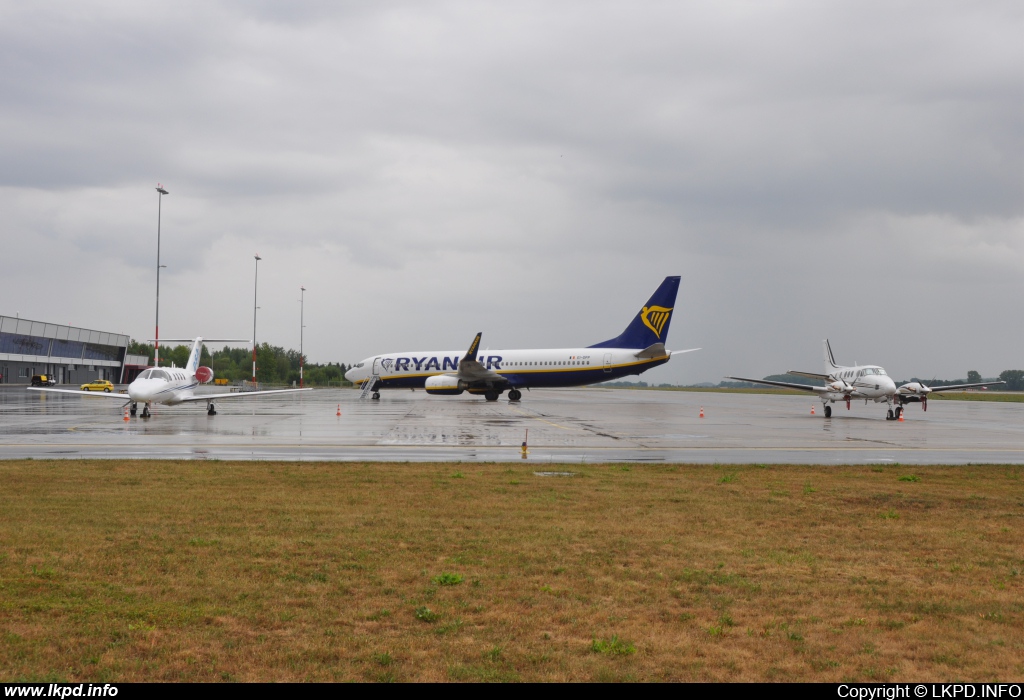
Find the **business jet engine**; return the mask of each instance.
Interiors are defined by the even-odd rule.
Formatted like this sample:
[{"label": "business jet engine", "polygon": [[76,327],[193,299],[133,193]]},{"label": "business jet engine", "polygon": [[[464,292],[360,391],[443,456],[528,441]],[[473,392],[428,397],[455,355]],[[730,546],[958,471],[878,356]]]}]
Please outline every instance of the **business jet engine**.
[{"label": "business jet engine", "polygon": [[196,369],[195,375],[197,380],[201,383],[207,383],[213,380],[214,376],[214,371],[210,368],[205,366],[201,366]]},{"label": "business jet engine", "polygon": [[464,389],[458,377],[450,375],[436,375],[427,378],[425,382],[425,390],[428,394],[437,395],[459,395],[463,393]]}]

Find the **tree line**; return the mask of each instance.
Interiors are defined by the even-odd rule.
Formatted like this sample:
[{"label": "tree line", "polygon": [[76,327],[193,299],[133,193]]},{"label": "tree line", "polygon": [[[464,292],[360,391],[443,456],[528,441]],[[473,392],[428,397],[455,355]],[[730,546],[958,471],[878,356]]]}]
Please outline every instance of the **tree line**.
[{"label": "tree line", "polygon": [[[264,343],[257,346],[256,360],[257,368],[257,382],[269,384],[289,384],[299,382],[300,355],[298,351]],[[204,344],[199,364],[212,368],[215,378],[238,382],[252,379],[252,349],[226,347],[211,352]],[[310,363],[306,360],[303,372],[304,384],[311,386],[351,386],[343,376],[350,366],[340,363]],[[191,350],[191,346],[180,345],[173,347],[161,346],[160,365],[185,367]],[[153,366],[154,354],[154,344],[131,341],[128,348],[128,354],[147,356],[149,365]]]}]

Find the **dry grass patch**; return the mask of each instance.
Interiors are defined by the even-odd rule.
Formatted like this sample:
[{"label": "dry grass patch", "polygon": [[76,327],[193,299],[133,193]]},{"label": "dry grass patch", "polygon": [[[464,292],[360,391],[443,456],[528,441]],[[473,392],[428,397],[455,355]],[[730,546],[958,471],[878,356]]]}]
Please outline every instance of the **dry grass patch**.
[{"label": "dry grass patch", "polygon": [[93,461],[0,462],[0,676],[5,680],[458,680],[481,681],[552,680],[1013,680],[1024,676],[1024,599],[1022,595],[1024,491],[1019,467],[861,467],[573,466],[574,478],[537,477],[529,465],[341,464]]}]

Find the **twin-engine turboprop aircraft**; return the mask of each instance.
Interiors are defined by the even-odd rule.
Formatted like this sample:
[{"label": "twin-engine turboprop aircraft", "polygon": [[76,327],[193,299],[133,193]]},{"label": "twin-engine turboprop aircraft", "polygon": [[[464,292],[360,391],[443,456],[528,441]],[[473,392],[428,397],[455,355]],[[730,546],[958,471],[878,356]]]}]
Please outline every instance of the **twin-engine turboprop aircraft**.
[{"label": "twin-engine turboprop aircraft", "polygon": [[1000,381],[929,387],[919,382],[911,382],[898,387],[881,366],[871,365],[840,366],[836,364],[828,339],[824,343],[824,374],[789,370],[788,374],[824,381],[824,386],[812,386],[803,384],[737,377],[726,377],[736,380],[801,390],[816,393],[824,404],[824,416],[830,419],[832,412],[831,403],[844,400],[849,411],[852,399],[872,400],[877,403],[885,401],[888,405],[887,420],[897,420],[902,416],[904,404],[921,402],[923,410],[927,411],[927,398],[930,393],[965,389],[1006,383]]},{"label": "twin-engine turboprop aircraft", "polygon": [[524,388],[581,386],[638,374],[669,361],[672,355],[693,350],[669,351],[665,345],[680,280],[679,276],[667,277],[623,332],[617,337],[591,346],[554,349],[480,351],[481,332],[477,334],[467,352],[451,351],[397,352],[365,358],[346,373],[346,379],[362,387],[364,397],[372,391],[372,399],[380,399],[379,389],[422,388],[431,395],[458,395],[466,392],[484,396],[487,401],[496,401],[506,390],[510,401],[519,401]]},{"label": "twin-engine turboprop aircraft", "polygon": [[[29,390],[74,394],[118,400],[129,406],[131,415],[136,415],[138,403],[143,403],[142,418],[150,417],[150,406],[154,403],[170,405],[192,402],[206,402],[208,415],[216,415],[214,400],[234,399],[311,390],[307,388],[194,395],[192,390],[200,384],[212,381],[214,374],[212,369],[199,365],[201,350],[205,339],[199,337],[185,340],[167,340],[163,342],[193,342],[192,348],[186,368],[162,367],[146,369],[128,386],[128,402],[124,394],[106,393],[95,393],[87,391],[30,387]],[[248,343],[248,340],[206,340],[207,343]]]}]

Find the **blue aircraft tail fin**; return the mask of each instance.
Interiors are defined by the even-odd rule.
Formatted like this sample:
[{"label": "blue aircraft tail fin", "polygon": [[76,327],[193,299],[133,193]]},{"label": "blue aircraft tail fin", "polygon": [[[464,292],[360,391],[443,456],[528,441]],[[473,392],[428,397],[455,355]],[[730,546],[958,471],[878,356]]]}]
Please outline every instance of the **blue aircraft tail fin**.
[{"label": "blue aircraft tail fin", "polygon": [[595,348],[607,347],[644,349],[656,343],[664,343],[667,338],[671,319],[681,277],[671,276],[666,278],[644,306],[633,319],[624,332],[615,338],[588,347]]}]

